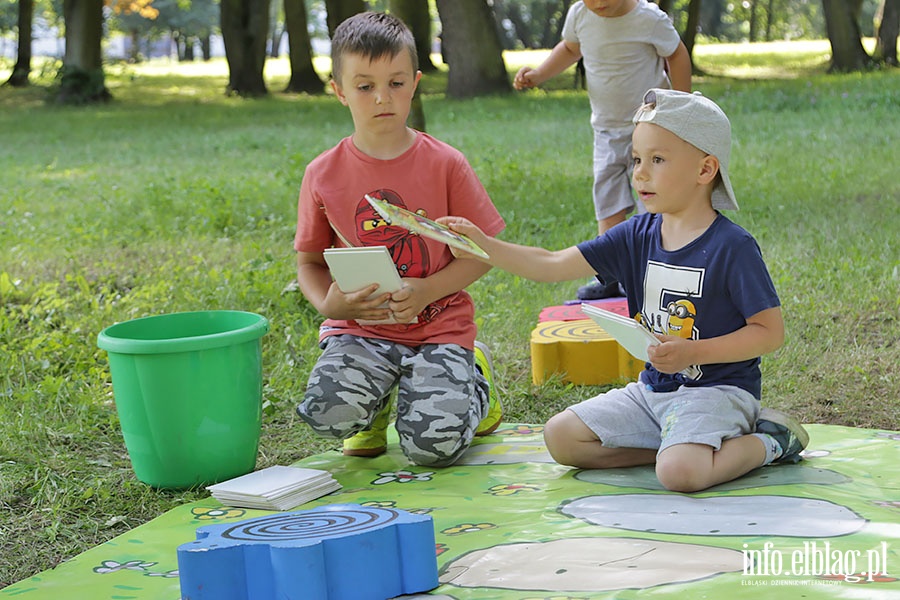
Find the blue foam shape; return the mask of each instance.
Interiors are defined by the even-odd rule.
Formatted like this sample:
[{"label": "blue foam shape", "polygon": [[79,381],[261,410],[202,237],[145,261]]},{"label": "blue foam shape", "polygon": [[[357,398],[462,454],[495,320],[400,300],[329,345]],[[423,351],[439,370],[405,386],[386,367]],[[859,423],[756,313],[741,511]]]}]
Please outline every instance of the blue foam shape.
[{"label": "blue foam shape", "polygon": [[177,552],[182,600],[377,600],[431,590],[438,585],[433,518],[400,510],[369,507],[353,504],[336,504],[307,510],[279,513],[232,523],[203,526],[196,530],[196,540],[179,546]]}]

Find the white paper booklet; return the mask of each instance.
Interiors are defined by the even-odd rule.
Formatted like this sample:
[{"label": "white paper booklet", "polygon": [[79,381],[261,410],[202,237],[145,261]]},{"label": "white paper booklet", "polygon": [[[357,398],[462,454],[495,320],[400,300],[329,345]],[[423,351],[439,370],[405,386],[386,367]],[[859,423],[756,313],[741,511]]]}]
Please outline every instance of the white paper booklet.
[{"label": "white paper booklet", "polygon": [[305,468],[285,466],[273,466],[207,487],[213,497],[228,506],[269,510],[288,510],[339,489],[341,485],[327,471]]},{"label": "white paper booklet", "polygon": [[657,345],[661,343],[649,330],[635,320],[597,307],[590,304],[582,303],[580,309],[612,337],[633,356],[645,362],[649,360],[647,348],[652,345]]},{"label": "white paper booklet", "polygon": [[[364,246],[356,247],[328,248],[324,252],[324,258],[334,279],[341,291],[347,293],[356,291],[377,282],[379,286],[374,295],[398,291],[402,286],[402,280],[386,246]],[[359,320],[359,324],[396,324],[397,320],[389,319],[375,321]]]}]

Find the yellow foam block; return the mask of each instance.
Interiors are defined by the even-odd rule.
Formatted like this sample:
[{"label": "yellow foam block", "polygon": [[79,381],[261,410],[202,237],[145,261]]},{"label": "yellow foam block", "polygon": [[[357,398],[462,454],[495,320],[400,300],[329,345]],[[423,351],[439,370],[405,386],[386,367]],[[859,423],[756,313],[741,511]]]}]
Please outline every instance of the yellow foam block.
[{"label": "yellow foam block", "polygon": [[541,384],[553,375],[561,375],[563,381],[578,384],[600,385],[612,383],[623,379],[635,380],[644,367],[644,363],[633,357],[606,332],[589,319],[569,321],[543,321],[532,331],[530,344],[531,350],[532,374],[534,384]]}]

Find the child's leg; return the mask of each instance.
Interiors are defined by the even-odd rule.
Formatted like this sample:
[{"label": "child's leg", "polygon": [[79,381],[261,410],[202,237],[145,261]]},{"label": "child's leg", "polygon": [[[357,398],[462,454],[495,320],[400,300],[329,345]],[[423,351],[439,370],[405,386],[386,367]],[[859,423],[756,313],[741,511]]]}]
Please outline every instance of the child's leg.
[{"label": "child's leg", "polygon": [[552,417],[544,426],[544,440],[549,453],[560,464],[581,468],[610,468],[634,466],[653,463],[660,443],[660,430],[656,418],[644,403],[644,384],[632,383],[622,388],[614,389],[579,403]]},{"label": "child's leg", "polygon": [[603,446],[596,434],[571,410],[566,410],[551,417],[544,427],[544,440],[548,451],[556,462],[563,465],[589,469],[628,467],[648,464],[652,464],[656,459],[657,450],[641,448],[611,448]]},{"label": "child's leg", "polygon": [[765,446],[759,437],[752,435],[760,409],[759,402],[751,393],[736,387],[723,385],[708,387],[682,387],[672,393],[656,394],[650,392],[657,417],[662,425],[660,451],[657,458],[656,473],[661,483],[669,490],[683,492],[694,492],[737,478],[764,464],[766,459]]},{"label": "child's leg", "polygon": [[632,162],[631,149],[631,139],[633,127],[594,130],[593,168],[594,178],[592,194],[599,233],[625,220],[626,215],[637,207],[641,210],[642,206],[633,194],[630,179],[630,171]]},{"label": "child's leg", "polygon": [[[630,180],[632,127],[608,129],[594,129],[593,167],[594,175],[592,195],[598,227],[598,236],[627,219],[629,213],[637,206],[640,212],[644,212],[642,204],[634,197]],[[592,300],[623,295],[618,281],[604,281],[594,280],[578,289],[577,298],[583,300]]]},{"label": "child's leg", "polygon": [[397,379],[399,370],[395,347],[392,343],[349,335],[331,336],[325,340],[323,352],[310,375],[303,401],[297,408],[298,415],[320,436],[335,439],[343,439],[367,428],[387,400],[387,396]]},{"label": "child's leg", "polygon": [[484,378],[475,368],[473,352],[452,344],[427,344],[416,348],[406,349],[403,354],[398,393],[398,411],[396,425],[401,447],[407,458],[418,465],[438,467],[453,464],[470,445],[478,425],[489,406],[489,388]]},{"label": "child's leg", "polygon": [[657,458],[656,471],[658,479],[668,490],[680,492],[696,492],[737,478],[763,465],[765,461],[765,449],[763,443],[758,437],[751,435],[744,435],[723,441],[719,450],[703,444],[680,444],[671,446],[660,452]]}]

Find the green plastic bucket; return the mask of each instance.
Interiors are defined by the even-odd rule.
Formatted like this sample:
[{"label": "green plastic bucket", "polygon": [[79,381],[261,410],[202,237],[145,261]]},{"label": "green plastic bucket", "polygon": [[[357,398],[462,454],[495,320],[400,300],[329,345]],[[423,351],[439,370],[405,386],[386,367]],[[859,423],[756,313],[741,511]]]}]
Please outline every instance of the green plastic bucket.
[{"label": "green plastic bucket", "polygon": [[200,311],[167,314],[136,319],[106,327],[98,336],[97,345],[108,353],[114,396],[125,443],[137,478],[152,486],[162,488],[186,488],[218,482],[250,472],[255,468],[261,427],[262,376],[260,339],[268,330],[268,321],[260,315],[239,311]]}]

